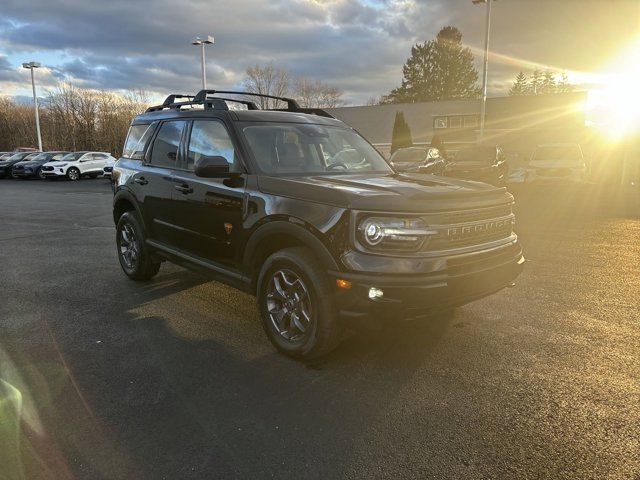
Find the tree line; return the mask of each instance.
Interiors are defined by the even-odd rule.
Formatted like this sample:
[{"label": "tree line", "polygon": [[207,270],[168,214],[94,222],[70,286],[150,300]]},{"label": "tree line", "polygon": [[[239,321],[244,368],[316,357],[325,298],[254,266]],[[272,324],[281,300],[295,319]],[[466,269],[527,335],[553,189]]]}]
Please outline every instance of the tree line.
[{"label": "tree line", "polygon": [[517,74],[514,80],[511,88],[508,92],[510,96],[517,96],[538,95],[554,93],[564,93],[574,91],[575,85],[569,83],[566,71],[559,75],[550,70],[543,71],[535,68],[529,77],[522,71]]},{"label": "tree line", "polygon": [[[147,107],[148,101],[145,92],[130,92],[123,94],[79,88],[67,83],[61,83],[54,89],[46,93],[45,97],[39,100],[40,121],[43,150],[53,150],[74,151],[89,150],[104,151],[119,156],[132,118]],[[33,104],[18,103],[9,98],[0,98],[0,151],[10,151],[17,147],[37,146],[37,139]]]}]

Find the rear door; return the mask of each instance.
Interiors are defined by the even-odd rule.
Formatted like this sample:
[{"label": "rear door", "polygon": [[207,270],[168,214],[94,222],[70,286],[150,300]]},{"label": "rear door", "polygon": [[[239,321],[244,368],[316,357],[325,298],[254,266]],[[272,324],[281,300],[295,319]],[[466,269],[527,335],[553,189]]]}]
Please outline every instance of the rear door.
[{"label": "rear door", "polygon": [[176,219],[181,237],[180,244],[190,253],[208,260],[231,267],[236,267],[238,239],[242,232],[243,210],[243,202],[246,178],[244,174],[232,179],[203,178],[195,176],[194,165],[201,156],[221,156],[228,160],[231,172],[243,172],[244,170],[237,148],[223,121],[216,119],[192,120],[188,133],[186,145],[186,158],[182,170],[176,171],[175,178],[174,194],[176,209]]},{"label": "rear door", "polygon": [[[179,245],[180,238],[175,221],[174,182],[174,174],[182,159],[182,155],[180,146],[187,122],[183,120],[169,120],[161,123],[158,128],[145,155],[145,159],[139,169],[136,169],[133,179],[129,182],[138,200],[142,205],[141,209],[149,238],[173,247]],[[131,154],[136,156],[142,153],[137,151]]]}]

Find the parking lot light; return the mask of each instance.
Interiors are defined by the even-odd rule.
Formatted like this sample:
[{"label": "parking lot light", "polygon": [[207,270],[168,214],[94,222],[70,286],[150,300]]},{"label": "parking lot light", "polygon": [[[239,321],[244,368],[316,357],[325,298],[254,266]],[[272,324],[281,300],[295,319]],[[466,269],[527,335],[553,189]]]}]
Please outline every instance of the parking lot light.
[{"label": "parking lot light", "polygon": [[35,113],[36,126],[38,145],[38,150],[42,153],[42,141],[41,136],[39,116],[38,105],[35,86],[34,73],[34,69],[40,68],[41,64],[39,62],[31,61],[22,64],[23,68],[29,69],[31,73],[31,79]]},{"label": "parking lot light", "polygon": [[205,45],[214,44],[214,36],[209,35],[204,39],[200,39],[200,37],[196,37],[195,41],[191,41],[192,45],[201,46],[201,57],[202,79],[202,85],[203,89],[206,89],[206,72],[205,49]]}]

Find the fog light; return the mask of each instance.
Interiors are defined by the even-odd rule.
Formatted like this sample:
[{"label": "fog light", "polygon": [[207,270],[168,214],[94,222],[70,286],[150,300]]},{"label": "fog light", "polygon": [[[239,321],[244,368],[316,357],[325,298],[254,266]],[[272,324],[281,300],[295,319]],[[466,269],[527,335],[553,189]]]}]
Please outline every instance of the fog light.
[{"label": "fog light", "polygon": [[370,287],[368,294],[368,297],[373,300],[379,299],[382,298],[384,293],[383,290],[374,287]]}]

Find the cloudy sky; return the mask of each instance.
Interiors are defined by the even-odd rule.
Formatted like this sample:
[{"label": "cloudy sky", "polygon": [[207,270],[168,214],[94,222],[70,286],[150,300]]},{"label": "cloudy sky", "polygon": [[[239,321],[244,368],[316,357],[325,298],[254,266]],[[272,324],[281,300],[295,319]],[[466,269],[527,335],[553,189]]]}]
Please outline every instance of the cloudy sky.
[{"label": "cloudy sky", "polygon": [[[2,0],[0,7],[0,95],[30,95],[28,72],[20,67],[23,61],[35,60],[48,67],[37,72],[38,84],[49,89],[62,79],[86,87],[119,90],[141,88],[156,96],[197,91],[200,85],[200,51],[189,43],[197,35],[214,34],[216,44],[207,50],[207,71],[209,87],[226,88],[239,86],[247,66],[270,61],[293,72],[326,82],[343,90],[348,104],[357,104],[387,92],[401,81],[401,69],[412,44],[433,38],[441,27],[452,24],[462,30],[464,43],[476,53],[476,64],[480,72],[484,33],[484,5],[473,6],[470,0],[51,0]],[[580,82],[601,67],[640,31],[640,0],[497,0],[493,6],[490,69],[490,94],[503,95],[514,74],[521,69],[527,71],[537,66],[569,71],[570,77]]]}]

